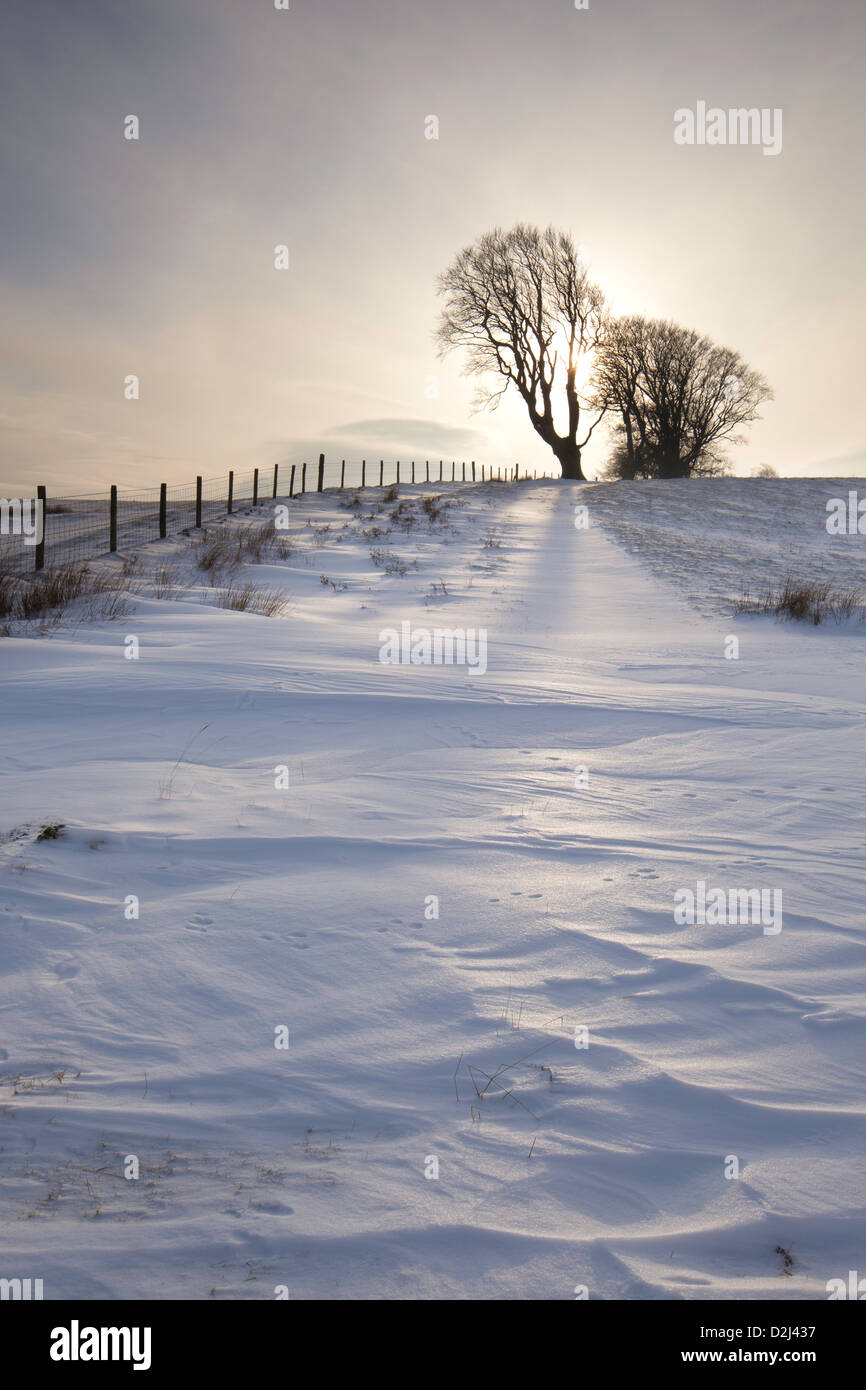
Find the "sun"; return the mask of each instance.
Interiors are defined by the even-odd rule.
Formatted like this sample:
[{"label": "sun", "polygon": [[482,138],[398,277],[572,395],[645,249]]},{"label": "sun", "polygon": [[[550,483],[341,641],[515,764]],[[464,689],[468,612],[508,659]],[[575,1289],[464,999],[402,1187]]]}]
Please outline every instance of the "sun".
[{"label": "sun", "polygon": [[587,389],[592,377],[595,365],[595,354],[591,349],[581,353],[578,362],[575,380],[578,391],[583,392]]},{"label": "sun", "polygon": [[[578,358],[575,382],[579,394],[585,393],[593,375],[595,354],[591,348],[580,353]],[[564,327],[557,331],[552,344],[552,352],[556,352],[558,372],[562,373],[563,381],[569,355],[569,346],[568,335]]]}]

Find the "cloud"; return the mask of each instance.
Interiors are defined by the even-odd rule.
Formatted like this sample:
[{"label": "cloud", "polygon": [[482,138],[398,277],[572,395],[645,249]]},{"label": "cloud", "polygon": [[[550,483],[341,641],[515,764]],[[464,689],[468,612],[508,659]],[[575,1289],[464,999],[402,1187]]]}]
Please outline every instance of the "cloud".
[{"label": "cloud", "polygon": [[282,448],[282,456],[289,463],[311,462],[323,451],[329,460],[335,457],[357,460],[385,458],[389,460],[400,458],[422,460],[444,459],[462,461],[485,458],[490,454],[490,440],[483,431],[448,425],[431,419],[395,418],[383,418],[348,422],[323,432],[318,438],[299,438],[286,441]]}]

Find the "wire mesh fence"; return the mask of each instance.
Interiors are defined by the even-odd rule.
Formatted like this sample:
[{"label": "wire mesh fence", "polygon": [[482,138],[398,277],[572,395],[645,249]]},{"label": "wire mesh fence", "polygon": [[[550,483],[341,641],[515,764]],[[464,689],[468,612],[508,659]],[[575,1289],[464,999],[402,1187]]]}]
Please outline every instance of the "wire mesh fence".
[{"label": "wire mesh fence", "polygon": [[[472,461],[418,460],[329,460],[321,454],[317,463],[275,465],[273,471],[255,469],[177,485],[132,489],[109,488],[109,492],[82,496],[48,497],[44,488],[37,489],[41,510],[41,537],[26,534],[20,520],[21,500],[0,499],[0,574],[19,574],[123,551],[211,524],[238,510],[299,496],[306,492],[413,484],[512,482],[531,476],[517,466],[495,468]],[[19,508],[17,526],[14,509]]]}]

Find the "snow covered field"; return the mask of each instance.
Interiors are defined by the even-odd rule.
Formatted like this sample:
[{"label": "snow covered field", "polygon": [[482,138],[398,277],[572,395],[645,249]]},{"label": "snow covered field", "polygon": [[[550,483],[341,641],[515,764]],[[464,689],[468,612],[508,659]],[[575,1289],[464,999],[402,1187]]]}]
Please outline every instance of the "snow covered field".
[{"label": "snow covered field", "polygon": [[866,492],[855,478],[745,479],[733,478],[668,480],[661,487],[651,482],[632,482],[625,498],[620,484],[597,484],[591,490],[593,513],[632,552],[644,559],[659,576],[677,584],[702,612],[712,615],[728,614],[746,590],[755,598],[788,574],[844,586],[852,583],[866,592],[866,515],[860,518],[865,534],[828,534],[828,501],[840,500],[847,505],[852,490],[866,504]]},{"label": "snow covered field", "polygon": [[[791,569],[866,579],[866,537],[827,537],[823,501],[850,483],[724,481],[663,485],[526,484],[443,489],[452,506],[432,524],[419,506],[431,489],[400,489],[412,501],[393,522],[372,490],[355,511],[337,493],[303,497],[292,510],[293,554],[240,575],[292,596],[281,617],[220,610],[184,539],[149,547],[143,565],[176,564],[192,585],[173,600],[138,594],[130,615],[0,641],[5,748],[0,849],[0,1276],[43,1278],[46,1298],[272,1299],[281,1287],[294,1299],[570,1299],[583,1287],[591,1299],[826,1299],[826,1281],[866,1267],[864,821],[866,625],[808,628],[732,615],[727,596]],[[402,625],[486,631],[486,668],[382,664],[380,633]],[[782,892],[781,931],[750,921],[698,925],[675,921],[675,894],[697,886]],[[64,823],[60,838],[36,840],[40,826]],[[575,529],[575,504],[589,507],[589,529]]]}]

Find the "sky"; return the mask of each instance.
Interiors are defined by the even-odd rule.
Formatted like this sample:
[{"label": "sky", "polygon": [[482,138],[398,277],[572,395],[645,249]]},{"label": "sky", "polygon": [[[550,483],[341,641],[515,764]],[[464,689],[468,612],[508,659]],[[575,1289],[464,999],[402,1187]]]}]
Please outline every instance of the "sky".
[{"label": "sky", "polygon": [[[571,0],[295,0],[284,11],[269,0],[0,0],[0,176],[4,193],[0,215],[0,481],[5,496],[45,483],[56,495],[138,486],[313,459],[443,458],[548,469],[554,462],[515,400],[474,414],[475,383],[461,374],[459,356],[436,358],[437,278],[461,248],[489,229],[521,221],[564,228],[578,241],[615,310],[673,319],[739,351],[776,391],[732,460],[738,473],[769,464],[784,474],[861,474],[865,469],[862,70],[866,11],[859,0],[680,0],[592,0],[580,11]],[[782,149],[773,156],[757,145],[677,145],[674,112],[698,104],[782,110]],[[598,432],[584,457],[589,476],[604,466],[610,443]],[[139,140],[124,139],[126,116],[138,116]],[[138,376],[139,399],[124,399],[124,381]],[[274,268],[279,245],[288,247],[289,269]]]}]

